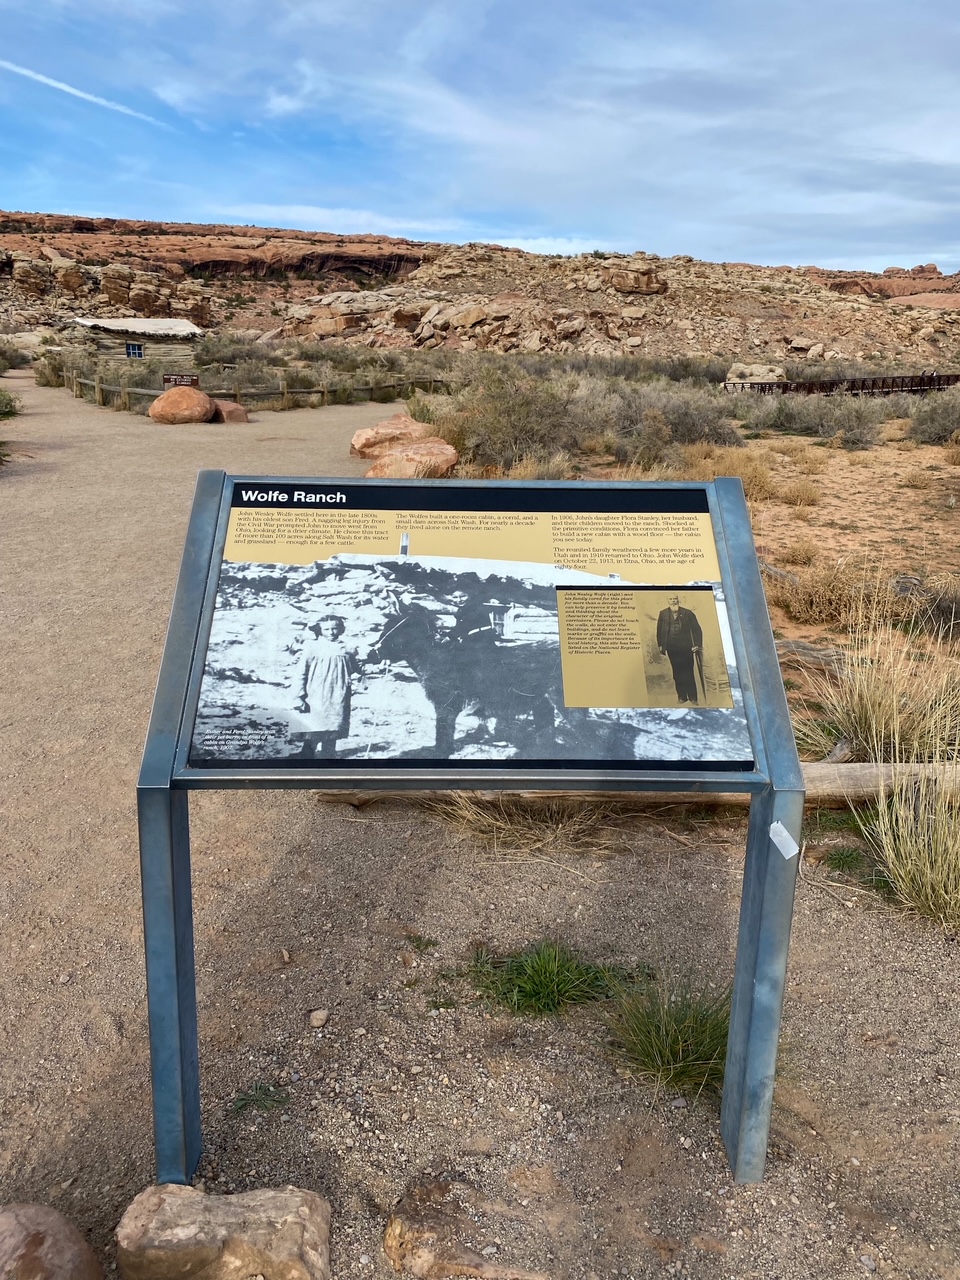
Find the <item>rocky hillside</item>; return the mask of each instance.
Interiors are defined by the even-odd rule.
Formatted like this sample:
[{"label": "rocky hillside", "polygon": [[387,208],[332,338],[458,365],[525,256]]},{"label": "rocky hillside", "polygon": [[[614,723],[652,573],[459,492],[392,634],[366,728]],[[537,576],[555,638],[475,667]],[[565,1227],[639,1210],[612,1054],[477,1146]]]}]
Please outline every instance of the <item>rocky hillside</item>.
[{"label": "rocky hillside", "polygon": [[334,339],[384,348],[452,346],[461,349],[584,351],[595,354],[710,354],[748,361],[877,357],[920,369],[942,368],[960,362],[960,275],[943,276],[935,265],[888,269],[881,274],[696,261],[688,256],[661,258],[652,254],[537,255],[491,245],[453,246],[367,235],[349,236],[265,228],[158,223],[0,212],[0,327],[12,331],[53,326],[74,315],[184,316],[205,327],[234,329],[256,337]]}]

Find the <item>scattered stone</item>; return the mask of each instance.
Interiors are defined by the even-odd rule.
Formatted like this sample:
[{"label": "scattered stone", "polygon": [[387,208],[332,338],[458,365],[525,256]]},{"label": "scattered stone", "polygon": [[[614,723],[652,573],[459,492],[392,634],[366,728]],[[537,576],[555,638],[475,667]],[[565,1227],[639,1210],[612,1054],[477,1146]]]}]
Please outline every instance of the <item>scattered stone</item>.
[{"label": "scattered stone", "polygon": [[321,1029],[327,1024],[330,1015],[328,1009],[316,1009],[309,1012],[309,1024],[312,1029]]},{"label": "scattered stone", "polygon": [[148,411],[148,415],[153,421],[164,424],[182,424],[207,422],[212,419],[216,410],[215,402],[198,388],[188,387],[172,387],[154,400]]},{"label": "scattered stone", "polygon": [[430,437],[396,447],[381,455],[364,476],[372,478],[440,478],[450,473],[459,461],[459,455],[453,447],[439,437]]},{"label": "scattered stone", "polygon": [[250,421],[246,408],[233,401],[213,398],[213,403],[215,407],[213,416],[210,420],[214,422],[239,423],[246,423]]},{"label": "scattered stone", "polygon": [[488,1207],[476,1189],[465,1183],[422,1177],[411,1184],[389,1217],[384,1235],[384,1249],[395,1270],[426,1280],[444,1280],[448,1277],[468,1276],[486,1280],[549,1280],[547,1273],[528,1271],[490,1262],[485,1256],[491,1245],[478,1252],[465,1242],[484,1230],[484,1209]]},{"label": "scattered stone", "polygon": [[102,1280],[102,1270],[91,1248],[79,1231],[66,1217],[50,1206],[27,1203],[13,1203],[0,1208],[0,1276],[5,1280]]},{"label": "scattered stone", "polygon": [[424,439],[431,436],[432,428],[426,424],[418,422],[404,412],[398,412],[370,428],[361,429],[354,433],[351,442],[350,455],[368,458],[377,458],[404,442]]},{"label": "scattered stone", "polygon": [[229,1196],[209,1195],[190,1186],[167,1184],[151,1187],[139,1194],[124,1213],[116,1232],[118,1267],[123,1280],[187,1280],[202,1273],[203,1280],[239,1280],[244,1277],[261,1277],[265,1280],[330,1280],[329,1243],[330,1205],[314,1192],[293,1187],[263,1189]]}]

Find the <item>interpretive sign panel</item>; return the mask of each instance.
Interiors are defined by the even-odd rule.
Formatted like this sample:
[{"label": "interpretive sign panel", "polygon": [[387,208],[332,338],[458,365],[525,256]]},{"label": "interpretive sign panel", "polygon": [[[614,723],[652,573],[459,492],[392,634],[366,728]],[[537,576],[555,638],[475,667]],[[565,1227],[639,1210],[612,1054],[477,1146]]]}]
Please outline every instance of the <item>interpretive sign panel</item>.
[{"label": "interpretive sign panel", "polygon": [[751,769],[753,758],[711,519],[704,489],[604,489],[283,483],[269,487],[235,480],[189,758],[191,767],[357,766],[402,760],[412,768],[467,761],[472,768],[600,762],[631,769]]},{"label": "interpretive sign panel", "polygon": [[198,1038],[192,917],[188,797],[191,790],[235,787],[614,790],[624,792],[749,792],[751,802],[720,1129],[738,1182],[761,1178],[766,1152],[803,804],[802,780],[741,484],[735,479],[685,484],[337,480],[237,477],[204,470],[199,479],[137,788],[158,1181],[189,1182],[201,1151]]},{"label": "interpretive sign panel", "polygon": [[185,386],[199,388],[200,382],[199,374],[193,374],[173,373],[173,374],[162,374],[162,383],[164,390],[174,387]]}]

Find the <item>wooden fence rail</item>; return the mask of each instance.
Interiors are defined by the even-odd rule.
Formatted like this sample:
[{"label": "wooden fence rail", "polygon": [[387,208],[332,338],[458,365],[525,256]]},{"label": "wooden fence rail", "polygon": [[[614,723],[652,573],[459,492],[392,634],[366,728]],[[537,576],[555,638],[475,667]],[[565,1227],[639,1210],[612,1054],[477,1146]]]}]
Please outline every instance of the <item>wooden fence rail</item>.
[{"label": "wooden fence rail", "polygon": [[[451,384],[443,378],[409,378],[375,384],[352,386],[338,386],[327,383],[312,387],[291,387],[283,380],[277,386],[263,387],[230,387],[206,392],[213,398],[233,400],[237,405],[259,399],[280,400],[284,408],[294,408],[298,398],[319,397],[321,405],[352,403],[367,400],[376,400],[378,392],[384,393],[384,401],[409,398],[415,391],[421,390],[429,394],[451,392]],[[65,372],[63,385],[70,387],[75,398],[82,398],[84,386],[93,388],[95,404],[104,405],[108,394],[119,397],[120,408],[129,410],[131,397],[147,397],[153,400],[163,393],[161,389],[152,389],[106,384],[98,374],[92,379],[82,378],[78,374]]]}]

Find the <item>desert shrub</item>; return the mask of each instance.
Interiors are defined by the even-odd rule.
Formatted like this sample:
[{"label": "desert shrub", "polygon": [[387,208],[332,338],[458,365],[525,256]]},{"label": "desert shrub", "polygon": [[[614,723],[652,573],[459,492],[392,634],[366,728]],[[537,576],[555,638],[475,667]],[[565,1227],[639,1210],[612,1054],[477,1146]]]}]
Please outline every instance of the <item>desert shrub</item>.
[{"label": "desert shrub", "polygon": [[731,994],[730,988],[716,989],[688,979],[661,978],[620,993],[609,1021],[611,1051],[636,1077],[652,1084],[658,1089],[670,1089],[685,1093],[718,1092],[722,1089],[730,1016]]},{"label": "desert shrub", "polygon": [[507,471],[507,478],[518,480],[560,480],[570,478],[572,472],[573,460],[570,454],[560,450],[548,459],[529,458],[523,457]]},{"label": "desert shrub", "polygon": [[11,418],[22,412],[22,404],[19,398],[11,392],[5,389],[0,388],[0,420]]},{"label": "desert shrub", "polygon": [[882,421],[888,421],[912,418],[920,402],[920,396],[906,392],[898,392],[878,399],[883,415]]},{"label": "desert shrub", "polygon": [[783,548],[777,558],[783,563],[792,565],[807,566],[811,565],[816,559],[820,549],[818,544],[811,538],[801,538]]},{"label": "desert shrub", "polygon": [[819,487],[809,480],[800,480],[787,485],[782,489],[779,495],[779,500],[785,504],[800,507],[806,507],[818,505],[821,497]]},{"label": "desert shrub", "polygon": [[950,444],[945,448],[944,455],[944,461],[948,464],[954,466],[960,466],[960,443]]},{"label": "desert shrub", "polygon": [[922,397],[915,410],[910,430],[911,438],[922,444],[945,444],[955,431],[960,430],[960,386],[953,386],[941,391],[931,392]]},{"label": "desert shrub", "polygon": [[934,476],[928,471],[921,467],[915,467],[904,473],[901,478],[901,484],[905,487],[920,490],[932,487],[935,482]]},{"label": "desert shrub", "polygon": [[671,384],[662,380],[638,386],[622,385],[619,389],[619,403],[613,421],[614,428],[630,450],[636,451],[636,441],[644,434],[644,415],[655,410],[669,426],[671,443],[682,445],[704,442],[736,448],[743,443],[728,417],[730,406],[724,394],[686,384]]},{"label": "desert shrub", "polygon": [[863,449],[876,444],[880,436],[879,423],[884,420],[884,403],[882,399],[843,396],[828,399],[819,431],[821,437],[836,439],[844,449],[853,450]]},{"label": "desert shrub", "polygon": [[63,352],[47,350],[34,364],[34,375],[36,386],[58,387],[63,385],[64,365]]},{"label": "desert shrub", "polygon": [[729,367],[729,361],[707,356],[678,355],[669,357],[647,357],[638,362],[646,373],[676,382],[690,382],[696,385],[718,385],[724,383]]},{"label": "desert shrub", "polygon": [[281,366],[286,363],[284,355],[278,350],[270,345],[229,333],[208,334],[198,342],[195,351],[195,362],[198,367],[209,365],[236,365],[251,361]]},{"label": "desert shrub", "polygon": [[25,367],[31,363],[32,356],[10,343],[0,342],[0,374],[12,368],[18,368]]}]

